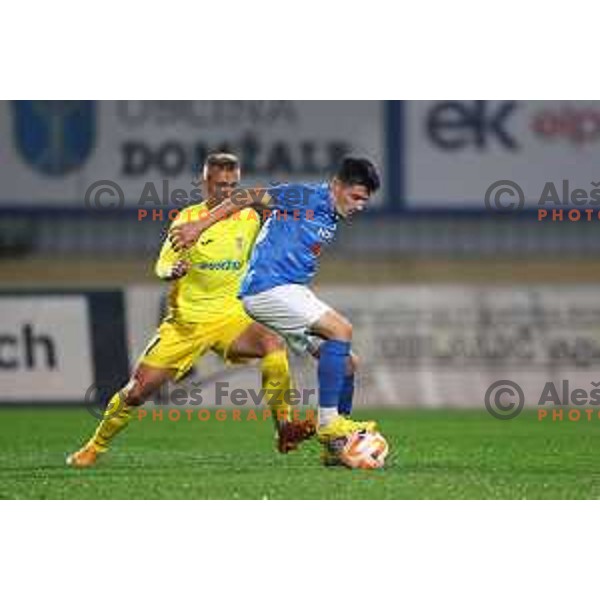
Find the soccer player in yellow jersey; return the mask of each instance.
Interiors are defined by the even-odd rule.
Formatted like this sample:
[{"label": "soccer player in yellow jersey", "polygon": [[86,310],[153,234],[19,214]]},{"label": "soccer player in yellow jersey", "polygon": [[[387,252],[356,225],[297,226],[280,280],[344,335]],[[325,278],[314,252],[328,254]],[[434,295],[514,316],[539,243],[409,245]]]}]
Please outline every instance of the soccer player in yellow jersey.
[{"label": "soccer player in yellow jersey", "polygon": [[[239,215],[222,220],[183,253],[176,252],[168,239],[163,244],[155,270],[160,279],[172,282],[169,297],[169,312],[140,358],[128,383],[111,398],[101,422],[93,435],[81,449],[68,457],[68,464],[80,467],[93,466],[99,455],[107,450],[112,439],[127,426],[135,410],[168,380],[176,380],[188,372],[199,358],[211,349],[231,364],[261,358],[262,387],[269,391],[270,405],[276,424],[279,451],[286,452],[296,448],[300,442],[314,434],[314,425],[309,421],[290,421],[285,392],[292,387],[285,344],[279,336],[248,316],[237,296],[256,237],[261,226],[260,216],[251,208],[245,208]],[[239,160],[233,154],[215,153],[207,158],[203,172],[203,184],[206,201],[186,208],[180,214],[174,224],[198,220],[230,196],[240,179]]]}]

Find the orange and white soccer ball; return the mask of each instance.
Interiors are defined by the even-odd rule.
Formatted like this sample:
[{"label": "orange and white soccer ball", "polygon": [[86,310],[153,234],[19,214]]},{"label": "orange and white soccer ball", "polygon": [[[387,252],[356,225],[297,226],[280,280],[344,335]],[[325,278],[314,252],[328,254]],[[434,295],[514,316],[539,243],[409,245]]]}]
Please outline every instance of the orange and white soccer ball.
[{"label": "orange and white soccer ball", "polygon": [[346,443],[339,456],[342,463],[348,467],[355,469],[377,469],[383,467],[389,451],[389,447],[387,442],[383,436],[378,432],[359,431],[350,435]]}]

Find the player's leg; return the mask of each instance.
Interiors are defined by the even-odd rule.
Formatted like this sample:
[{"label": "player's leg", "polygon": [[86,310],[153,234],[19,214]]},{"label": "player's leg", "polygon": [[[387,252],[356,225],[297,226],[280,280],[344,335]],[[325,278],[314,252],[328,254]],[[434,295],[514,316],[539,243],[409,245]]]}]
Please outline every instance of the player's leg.
[{"label": "player's leg", "polygon": [[352,326],[347,319],[332,309],[329,309],[310,325],[310,332],[326,340],[319,346],[318,370],[319,392],[319,427],[326,426],[339,416],[338,408],[342,397],[348,362],[350,358],[352,339]]},{"label": "player's leg", "polygon": [[90,466],[96,462],[98,455],[107,451],[110,443],[114,437],[127,427],[137,407],[141,405],[167,381],[174,378],[177,371],[173,369],[165,369],[148,366],[142,363],[137,366],[127,384],[113,395],[108,403],[100,423],[91,437],[81,449],[68,457],[67,463],[73,466],[84,467]]},{"label": "player's leg", "polygon": [[[336,464],[340,446],[350,434],[363,429],[373,430],[377,427],[373,421],[357,422],[339,414],[340,402],[343,408],[350,405],[353,382],[347,379],[348,364],[351,359],[352,326],[343,316],[316,297],[314,293],[306,287],[297,285],[283,285],[243,299],[246,310],[252,317],[283,335],[294,350],[301,351],[312,351],[310,333],[325,340],[313,354],[318,354],[319,405],[318,436],[325,449],[323,457],[326,464]],[[344,404],[344,393],[345,383],[348,395]]]},{"label": "player's leg", "polygon": [[353,406],[353,401],[355,386],[355,377],[358,370],[359,360],[357,355],[352,350],[346,362],[346,368],[342,390],[338,405],[338,413],[343,416],[348,417],[351,415]]},{"label": "player's leg", "polygon": [[[354,391],[355,387],[355,376],[360,364],[359,358],[353,350],[350,355],[346,363],[346,369],[343,388],[338,406],[338,411],[340,415],[346,416],[350,416],[352,412]],[[310,354],[318,361],[319,357],[319,347],[316,342],[309,349]]]},{"label": "player's leg", "polygon": [[241,362],[251,359],[261,359],[260,367],[262,376],[262,384],[274,421],[278,437],[278,448],[280,452],[286,453],[296,448],[303,441],[315,434],[315,428],[312,420],[292,422],[290,418],[289,391],[293,388],[286,348],[285,344],[279,336],[261,324],[254,322],[249,322],[227,348],[224,354],[227,360],[234,362]]},{"label": "player's leg", "polygon": [[375,422],[353,422],[346,418],[339,419],[339,415],[347,416],[351,413],[354,388],[354,373],[356,369],[357,361],[351,350],[352,340],[352,326],[348,320],[335,310],[329,309],[316,321],[310,327],[310,332],[326,340],[319,346],[319,365],[318,372],[320,389],[319,430],[320,437],[335,437],[338,433],[340,438],[345,430],[354,430],[358,428],[375,429]]},{"label": "player's leg", "polygon": [[[352,351],[346,363],[346,369],[342,391],[338,406],[338,412],[341,417],[345,418],[351,416],[353,401],[355,375],[358,369],[359,363],[358,356]],[[335,444],[324,443],[321,456],[322,462],[327,466],[342,466]],[[319,346],[315,343],[311,343],[309,351],[318,362],[319,356]],[[341,419],[346,424],[350,423],[351,425],[360,427],[364,426],[371,427],[373,422],[363,423],[354,422],[347,419]]]},{"label": "player's leg", "polygon": [[291,387],[291,379],[285,344],[277,335],[258,323],[251,323],[243,331],[231,344],[227,350],[227,359],[233,362],[241,362],[253,359],[261,359],[260,366],[262,378],[262,386],[267,392],[265,396],[272,412],[275,422],[287,421],[289,417],[289,405],[285,403],[285,394]]},{"label": "player's leg", "polygon": [[325,340],[318,348],[319,404],[319,425],[323,427],[339,417],[338,409],[346,375],[346,365],[349,360],[352,336],[352,326],[346,319],[318,298],[310,289],[300,285],[282,285],[242,299],[246,310],[253,318],[284,336],[292,349],[299,351],[312,351],[311,342],[308,334],[312,333]]},{"label": "player's leg", "polygon": [[176,379],[190,368],[201,354],[206,351],[209,343],[203,336],[202,327],[189,323],[178,323],[166,319],[160,326],[157,333],[146,347],[127,385],[113,395],[108,404],[101,421],[92,437],[81,449],[68,457],[67,462],[73,466],[85,467],[93,465],[99,455],[107,451],[112,440],[127,427],[137,407],[142,404],[168,380]]}]

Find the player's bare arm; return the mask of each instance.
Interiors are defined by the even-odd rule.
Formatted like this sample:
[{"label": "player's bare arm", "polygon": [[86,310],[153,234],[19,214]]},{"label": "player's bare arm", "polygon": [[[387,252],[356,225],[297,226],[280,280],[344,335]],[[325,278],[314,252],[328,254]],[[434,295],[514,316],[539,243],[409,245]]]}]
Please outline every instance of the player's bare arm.
[{"label": "player's bare arm", "polygon": [[264,208],[272,202],[266,188],[246,188],[238,190],[207,212],[205,216],[198,221],[178,224],[172,227],[169,233],[169,239],[175,251],[182,251],[194,245],[202,233],[219,221],[228,217],[246,208]]},{"label": "player's bare arm", "polygon": [[179,279],[186,275],[191,267],[191,263],[187,257],[183,256],[173,248],[168,238],[164,242],[154,268],[156,276],[162,280],[167,282]]},{"label": "player's bare arm", "polygon": [[160,279],[164,281],[173,281],[179,279],[187,274],[191,266],[191,264],[188,260],[180,259],[169,268],[168,270],[157,273]]}]

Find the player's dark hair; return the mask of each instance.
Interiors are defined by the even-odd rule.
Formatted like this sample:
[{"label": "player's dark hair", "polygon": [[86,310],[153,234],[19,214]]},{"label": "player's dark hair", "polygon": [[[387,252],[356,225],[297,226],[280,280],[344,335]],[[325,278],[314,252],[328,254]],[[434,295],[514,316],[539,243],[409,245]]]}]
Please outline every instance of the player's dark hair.
[{"label": "player's dark hair", "polygon": [[376,168],[372,162],[367,159],[361,158],[346,157],[342,162],[335,175],[338,180],[347,185],[363,185],[372,193],[376,192],[380,186],[380,178]]},{"label": "player's dark hair", "polygon": [[206,158],[204,165],[205,168],[212,167],[217,167],[228,170],[238,169],[240,166],[240,162],[236,155],[229,153],[219,152],[209,154]]}]

